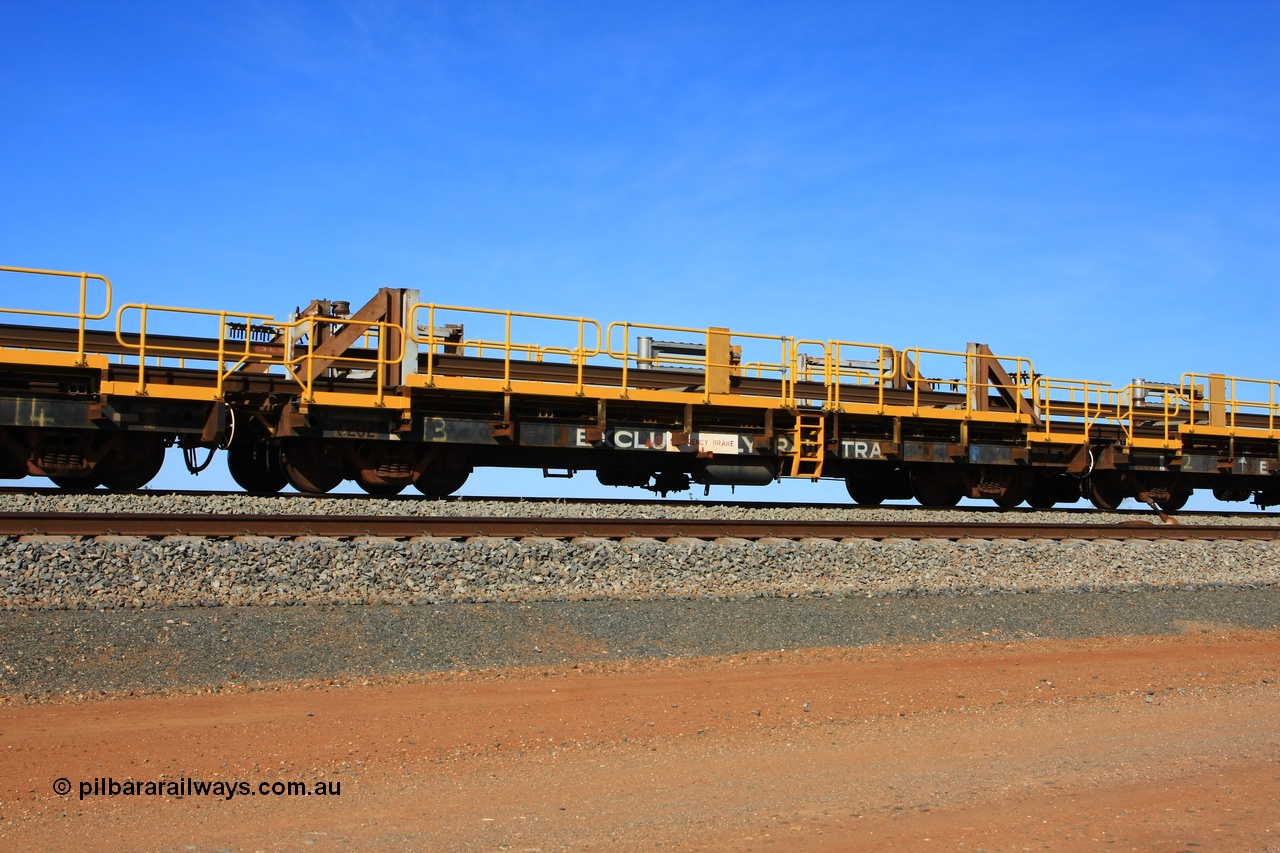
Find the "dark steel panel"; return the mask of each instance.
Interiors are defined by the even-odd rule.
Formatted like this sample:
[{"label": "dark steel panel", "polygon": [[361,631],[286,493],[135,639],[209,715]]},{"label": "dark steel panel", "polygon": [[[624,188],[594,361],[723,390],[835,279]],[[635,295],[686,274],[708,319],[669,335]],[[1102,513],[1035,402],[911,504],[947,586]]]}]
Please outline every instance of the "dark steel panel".
[{"label": "dark steel panel", "polygon": [[96,398],[82,398],[78,400],[9,395],[0,396],[0,426],[27,427],[59,429],[84,429],[93,427],[90,407],[96,403]]},{"label": "dark steel panel", "polygon": [[913,462],[952,462],[948,449],[951,445],[943,443],[903,442],[902,449],[902,460]]},{"label": "dark steel panel", "polygon": [[437,417],[422,417],[421,435],[424,442],[437,443],[485,444],[497,444],[492,423],[488,421]]}]

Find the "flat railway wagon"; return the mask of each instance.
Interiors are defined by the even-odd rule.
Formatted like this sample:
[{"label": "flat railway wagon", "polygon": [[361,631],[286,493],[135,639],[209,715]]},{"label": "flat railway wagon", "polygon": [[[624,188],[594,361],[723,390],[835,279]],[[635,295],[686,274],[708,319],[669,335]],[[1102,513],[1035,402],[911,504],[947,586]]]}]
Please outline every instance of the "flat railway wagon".
[{"label": "flat railway wagon", "polygon": [[102,275],[0,266],[8,293],[25,286],[64,300],[64,310],[0,309],[10,322],[0,324],[0,479],[42,475],[68,491],[140,489],[160,471],[167,447],[181,446],[188,468],[197,473],[222,449],[232,478],[249,493],[271,494],[287,486],[318,495],[350,479],[373,495],[392,495],[411,485],[430,497],[453,494],[476,466],[533,468],[555,477],[590,470],[605,485],[642,487],[665,495],[699,485],[764,485],[782,478],[841,478],[858,504],[912,498],[927,506],[952,506],[964,497],[1042,508],[1086,498],[1106,510],[1131,496],[1173,512],[1197,489],[1210,489],[1219,500],[1280,504],[1280,381],[1188,372],[1175,383],[1135,381],[1125,386],[1041,375],[1028,358],[999,355],[978,342],[960,352],[621,322],[422,303],[417,289],[381,288],[364,306],[322,298],[278,320],[276,315],[114,303],[111,282]]}]

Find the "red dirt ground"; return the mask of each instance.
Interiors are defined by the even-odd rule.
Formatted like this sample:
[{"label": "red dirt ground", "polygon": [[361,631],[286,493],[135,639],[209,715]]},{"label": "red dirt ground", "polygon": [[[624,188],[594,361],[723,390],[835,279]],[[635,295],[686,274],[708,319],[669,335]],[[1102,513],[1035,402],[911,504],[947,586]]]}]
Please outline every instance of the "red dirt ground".
[{"label": "red dirt ground", "polygon": [[[461,849],[494,850],[730,849],[739,850],[1280,850],[1280,633],[1208,633],[1196,626],[1175,637],[825,649],[698,659],[462,673],[396,682],[272,685],[248,692],[122,698],[43,705],[0,704],[0,847],[7,849]],[[97,778],[152,780],[341,783],[338,796],[78,796],[79,783]],[[52,792],[59,776],[73,784],[67,797]]]}]

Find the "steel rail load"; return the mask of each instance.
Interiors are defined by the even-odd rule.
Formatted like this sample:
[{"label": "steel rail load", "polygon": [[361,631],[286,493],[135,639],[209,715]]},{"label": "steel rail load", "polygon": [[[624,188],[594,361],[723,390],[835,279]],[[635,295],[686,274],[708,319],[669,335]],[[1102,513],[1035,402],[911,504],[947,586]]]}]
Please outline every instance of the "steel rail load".
[{"label": "steel rail load", "polygon": [[97,274],[0,267],[0,273],[67,285],[63,309],[0,308],[10,322],[0,323],[0,478],[45,476],[65,490],[140,489],[159,472],[167,447],[183,447],[189,470],[200,471],[221,448],[233,480],[250,493],[271,494],[289,485],[302,492],[323,493],[350,479],[372,495],[392,495],[411,484],[428,496],[456,492],[476,466],[533,468],[555,477],[593,470],[602,484],[641,487],[664,494],[700,485],[763,485],[782,478],[841,478],[859,505],[912,497],[926,506],[952,506],[964,497],[1042,508],[1085,498],[1109,510],[1129,496],[1173,512],[1197,489],[1210,489],[1219,500],[1280,505],[1280,381],[1188,371],[1176,383],[1136,380],[1125,386],[1041,375],[1028,358],[999,355],[975,342],[961,352],[633,323],[424,303],[415,289],[382,288],[364,306],[318,299],[281,320],[270,314],[126,304],[114,308],[111,281]]}]

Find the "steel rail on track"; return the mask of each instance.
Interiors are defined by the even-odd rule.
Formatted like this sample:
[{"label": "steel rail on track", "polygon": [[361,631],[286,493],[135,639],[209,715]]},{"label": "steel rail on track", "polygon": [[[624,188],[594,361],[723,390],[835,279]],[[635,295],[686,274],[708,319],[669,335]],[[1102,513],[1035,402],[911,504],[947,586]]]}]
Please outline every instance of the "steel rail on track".
[{"label": "steel rail on track", "polygon": [[534,537],[558,539],[591,538],[616,540],[634,537],[652,539],[823,539],[986,539],[1231,540],[1280,540],[1280,526],[1161,525],[1139,522],[1110,523],[1010,523],[886,522],[693,519],[681,520],[660,519],[268,515],[233,514],[189,515],[157,513],[64,513],[0,512],[0,535],[119,536],[159,537],[183,535],[213,538],[242,536],[351,538],[368,536],[400,539],[427,537],[458,539],[481,537],[508,539]]}]

